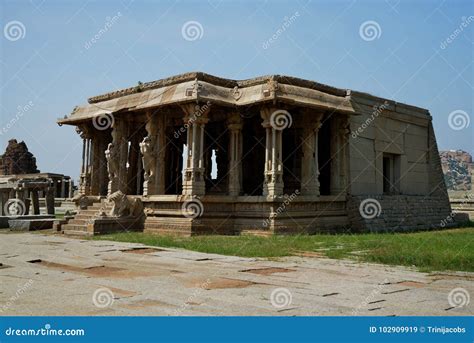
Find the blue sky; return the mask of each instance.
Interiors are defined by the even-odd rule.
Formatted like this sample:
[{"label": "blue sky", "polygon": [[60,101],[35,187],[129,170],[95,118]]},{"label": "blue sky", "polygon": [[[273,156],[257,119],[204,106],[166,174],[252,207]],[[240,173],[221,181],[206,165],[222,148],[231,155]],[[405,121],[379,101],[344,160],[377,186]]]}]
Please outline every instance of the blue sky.
[{"label": "blue sky", "polygon": [[[1,71],[1,146],[2,151],[10,138],[24,139],[37,159],[38,167],[43,171],[63,173],[78,177],[82,144],[73,127],[57,127],[56,119],[70,113],[74,106],[85,103],[90,96],[189,71],[201,71],[224,77],[242,79],[268,74],[285,74],[313,80],[339,87],[353,89],[427,108],[431,111],[440,149],[462,149],[474,153],[473,78],[474,2],[470,1],[260,1],[79,1],[1,0],[0,5],[2,32],[0,51]],[[194,20],[203,27],[197,40],[186,40],[182,33],[183,24]],[[459,130],[452,130],[447,119],[454,110],[470,119],[470,125]],[[368,21],[376,22],[375,36],[361,35],[360,28]],[[5,28],[13,21],[22,23],[19,37]],[[87,49],[87,44],[97,34],[100,38]],[[282,34],[276,33],[286,22],[291,21]],[[19,118],[10,128],[5,127],[15,116]],[[107,32],[99,33],[107,24],[112,22]],[[275,34],[276,38],[266,46],[270,38]],[[449,36],[455,37],[446,44]]]}]

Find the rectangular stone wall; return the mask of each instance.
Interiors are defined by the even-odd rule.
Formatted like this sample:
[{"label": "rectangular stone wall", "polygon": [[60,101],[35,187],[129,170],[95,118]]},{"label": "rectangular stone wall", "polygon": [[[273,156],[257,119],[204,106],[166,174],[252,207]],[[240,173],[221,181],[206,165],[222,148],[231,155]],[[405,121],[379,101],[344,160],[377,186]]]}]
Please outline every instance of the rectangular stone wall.
[{"label": "rectangular stone wall", "polygon": [[443,228],[455,225],[451,219],[451,214],[449,202],[445,197],[441,196],[397,195],[376,195],[374,196],[353,196],[349,198],[348,205],[348,215],[352,230],[362,232],[404,231],[437,228]]},{"label": "rectangular stone wall", "polygon": [[435,193],[442,197],[444,184],[441,179],[442,175],[440,163],[437,153],[436,141],[432,127],[431,118],[428,111],[410,106],[389,102],[382,99],[378,102],[361,94],[355,96],[360,115],[350,117],[350,192],[355,195],[383,194],[383,154],[393,154],[399,161],[400,166],[399,193],[407,195],[427,195],[432,193],[434,189],[441,189],[441,193]]}]

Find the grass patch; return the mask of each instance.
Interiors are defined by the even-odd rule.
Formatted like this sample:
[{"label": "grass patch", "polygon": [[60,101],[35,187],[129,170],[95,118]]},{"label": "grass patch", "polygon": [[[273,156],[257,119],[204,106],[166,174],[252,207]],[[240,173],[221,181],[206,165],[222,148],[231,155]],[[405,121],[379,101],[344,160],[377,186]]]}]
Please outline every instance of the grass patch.
[{"label": "grass patch", "polygon": [[301,252],[317,252],[331,258],[347,258],[360,261],[381,263],[392,265],[414,266],[422,271],[435,271],[450,270],[474,272],[474,227],[445,230],[410,233],[347,234],[333,235],[326,234],[316,235],[282,236],[261,237],[249,236],[205,236],[181,237],[154,235],[139,233],[120,233],[94,237],[94,239],[138,243],[153,246],[182,248],[202,252],[247,257],[259,257],[272,258],[295,255]]}]

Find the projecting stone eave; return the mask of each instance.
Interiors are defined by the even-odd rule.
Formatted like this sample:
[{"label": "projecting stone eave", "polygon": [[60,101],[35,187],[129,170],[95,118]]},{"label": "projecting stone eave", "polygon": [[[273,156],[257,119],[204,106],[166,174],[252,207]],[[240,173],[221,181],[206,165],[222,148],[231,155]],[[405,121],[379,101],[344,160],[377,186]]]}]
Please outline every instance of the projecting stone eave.
[{"label": "projecting stone eave", "polygon": [[322,91],[326,93],[344,97],[347,93],[347,89],[342,89],[319,83],[314,81],[283,75],[268,75],[242,80],[237,80],[224,78],[201,72],[191,72],[180,74],[166,78],[144,83],[140,83],[136,86],[115,91],[92,97],[88,99],[88,103],[96,103],[127,95],[133,94],[152,89],[161,88],[191,81],[201,81],[228,88],[232,88],[236,87],[241,88],[267,83],[273,81],[280,83],[284,83],[303,87]]},{"label": "projecting stone eave", "polygon": [[372,114],[375,106],[384,105],[385,110],[417,117],[421,119],[431,118],[427,110],[417,107],[374,96],[366,93],[336,88],[312,81],[287,76],[277,75],[263,76],[251,79],[239,81],[221,78],[200,72],[194,72],[179,75],[164,79],[146,83],[142,83],[138,86],[109,93],[90,98],[88,104],[76,107],[70,115],[58,120],[59,125],[65,124],[76,125],[106,113],[123,113],[158,108],[171,105],[178,105],[191,102],[202,103],[210,102],[215,105],[234,108],[245,107],[266,103],[281,103],[327,111],[332,111],[349,115]]},{"label": "projecting stone eave", "polygon": [[[162,82],[161,87],[132,93],[131,89],[120,91],[123,95],[119,97],[107,96],[99,96],[106,101],[94,102],[99,98],[88,104],[76,107],[69,116],[58,120],[58,124],[69,124],[74,125],[91,119],[99,115],[106,113],[128,112],[161,107],[171,105],[178,105],[189,102],[204,103],[209,102],[220,106],[238,108],[271,102],[275,103],[280,102],[297,106],[313,108],[323,110],[333,110],[340,113],[351,114],[357,114],[352,105],[347,90],[338,90],[334,88],[323,89],[316,83],[305,80],[276,75],[237,82],[237,86],[231,87],[234,81],[217,78],[206,74],[206,78],[198,79],[188,77],[188,81],[184,81],[182,76],[179,83]],[[220,82],[210,83],[216,79]]]}]

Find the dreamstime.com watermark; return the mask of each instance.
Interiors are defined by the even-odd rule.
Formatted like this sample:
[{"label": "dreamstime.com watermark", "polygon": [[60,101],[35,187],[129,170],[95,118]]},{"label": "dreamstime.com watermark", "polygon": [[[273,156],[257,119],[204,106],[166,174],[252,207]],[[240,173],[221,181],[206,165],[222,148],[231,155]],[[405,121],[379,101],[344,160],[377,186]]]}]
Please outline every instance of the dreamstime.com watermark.
[{"label": "dreamstime.com watermark", "polygon": [[0,136],[6,134],[20,119],[22,117],[29,111],[30,111],[34,104],[31,100],[26,105],[22,106],[17,106],[17,111],[15,115],[0,131]]},{"label": "dreamstime.com watermark", "polygon": [[112,27],[122,16],[121,12],[117,12],[117,14],[112,17],[106,17],[106,20],[103,28],[99,29],[99,31],[89,40],[84,43],[84,47],[87,51],[89,49],[102,38],[103,35],[109,31]]},{"label": "dreamstime.com watermark", "polygon": [[182,207],[182,213],[184,217],[188,218],[192,218],[194,219],[200,217],[204,212],[204,206],[202,202],[197,198],[193,198],[183,202]]},{"label": "dreamstime.com watermark", "polygon": [[114,294],[111,289],[104,287],[95,290],[92,297],[92,301],[95,306],[99,308],[103,308],[108,307],[112,305],[114,301]]},{"label": "dreamstime.com watermark", "polygon": [[378,22],[371,20],[367,21],[366,21],[360,25],[359,30],[359,34],[361,38],[365,41],[372,41],[377,39],[381,37],[382,31],[381,27]]},{"label": "dreamstime.com watermark", "polygon": [[366,128],[370,126],[375,119],[385,110],[389,107],[388,101],[384,101],[384,103],[380,105],[374,105],[372,114],[355,130],[351,133],[352,138],[356,138],[365,131]]},{"label": "dreamstime.com watermark", "polygon": [[199,285],[186,300],[180,307],[174,310],[173,316],[179,316],[184,311],[191,305],[192,305],[196,298],[205,290],[210,286],[211,282],[212,281],[208,278],[206,281]]},{"label": "dreamstime.com watermark", "polygon": [[453,288],[448,295],[448,303],[453,307],[458,308],[466,306],[470,303],[470,295],[468,291],[466,289],[462,288]]},{"label": "dreamstime.com watermark", "polygon": [[267,228],[270,223],[270,220],[275,218],[282,213],[283,213],[289,204],[294,200],[300,195],[300,191],[299,190],[295,190],[295,192],[288,196],[278,208],[271,214],[269,218],[265,219],[263,222],[263,226]]},{"label": "dreamstime.com watermark", "polygon": [[183,24],[183,25],[181,29],[182,36],[185,40],[190,41],[194,41],[198,40],[202,38],[204,34],[204,29],[201,23],[197,21],[188,21]]},{"label": "dreamstime.com watermark", "polygon": [[352,310],[352,315],[354,316],[358,316],[361,310],[365,309],[370,304],[376,301],[376,297],[380,295],[386,284],[387,285],[389,280],[385,279],[381,284],[377,285],[370,293],[357,307]]},{"label": "dreamstime.com watermark", "polygon": [[280,309],[290,306],[292,302],[292,294],[289,289],[285,288],[275,288],[271,293],[270,297],[270,301],[273,307]]},{"label": "dreamstime.com watermark", "polygon": [[103,113],[99,115],[98,115],[91,119],[94,127],[95,128],[100,131],[106,130],[113,127],[115,122],[115,118],[113,114],[111,113]]},{"label": "dreamstime.com watermark", "polygon": [[7,201],[4,205],[4,213],[11,218],[16,218],[20,216],[23,216],[26,212],[26,205],[22,200],[14,198],[12,198]]},{"label": "dreamstime.com watermark", "polygon": [[444,50],[450,44],[467,28],[472,21],[474,21],[474,16],[470,15],[472,16],[466,17],[462,17],[461,19],[461,23],[446,39],[440,43],[440,48]]},{"label": "dreamstime.com watermark", "polygon": [[52,329],[50,324],[45,324],[44,328],[34,329],[18,329],[10,327],[5,330],[5,335],[8,336],[85,336],[85,329]]},{"label": "dreamstime.com watermark", "polygon": [[470,117],[468,113],[462,110],[458,109],[451,112],[448,116],[448,124],[451,129],[457,131],[459,131],[469,127],[470,123]]},{"label": "dreamstime.com watermark", "polygon": [[33,285],[34,281],[35,280],[30,279],[24,284],[19,286],[14,295],[10,297],[2,307],[0,307],[0,313],[2,313],[6,311],[11,308],[16,301]]},{"label": "dreamstime.com watermark", "polygon": [[284,17],[284,19],[283,23],[275,32],[271,37],[264,42],[262,44],[262,48],[266,50],[272,44],[277,40],[278,40],[281,35],[295,22],[300,15],[298,11],[294,12],[289,18],[288,16]]},{"label": "dreamstime.com watermark", "polygon": [[[449,224],[452,223],[454,223],[454,218],[456,214],[455,212],[451,212],[446,218],[442,219],[440,223],[440,227],[444,228],[445,227]],[[469,201],[474,199],[474,194],[468,194],[463,200],[460,205],[461,205],[461,207],[467,203]]]},{"label": "dreamstime.com watermark", "polygon": [[211,108],[212,104],[209,100],[203,105],[196,105],[195,108],[194,113],[190,116],[185,124],[177,130],[176,129],[173,135],[175,139],[178,139],[182,134],[186,132],[189,127],[194,124],[195,121],[204,114]]},{"label": "dreamstime.com watermark", "polygon": [[21,22],[16,20],[9,22],[5,24],[4,29],[4,35],[6,39],[13,42],[13,41],[17,41],[21,39],[24,39],[26,35],[26,29],[25,25]]},{"label": "dreamstime.com watermark", "polygon": [[276,110],[271,114],[270,119],[269,121],[271,126],[276,130],[283,130],[291,127],[293,121],[291,115],[288,111],[284,110]]},{"label": "dreamstime.com watermark", "polygon": [[378,200],[371,198],[367,198],[369,199],[365,199],[360,203],[359,210],[361,216],[366,219],[373,219],[381,215],[382,210],[380,202]]}]

